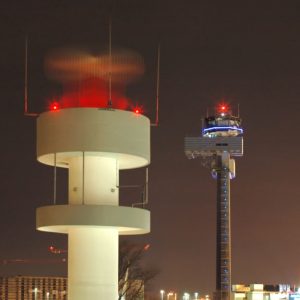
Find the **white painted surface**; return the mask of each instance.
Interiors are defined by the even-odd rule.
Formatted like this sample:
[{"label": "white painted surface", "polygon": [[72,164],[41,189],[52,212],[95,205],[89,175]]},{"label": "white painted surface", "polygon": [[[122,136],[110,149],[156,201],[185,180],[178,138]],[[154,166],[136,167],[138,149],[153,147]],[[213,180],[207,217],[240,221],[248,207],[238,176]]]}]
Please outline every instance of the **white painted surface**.
[{"label": "white painted surface", "polygon": [[71,228],[78,227],[96,228],[99,227],[115,227],[120,235],[132,235],[150,233],[150,211],[144,209],[120,206],[100,205],[54,205],[50,206],[45,206],[37,208],[36,215],[36,228],[41,231],[63,233],[68,233]]},{"label": "white painted surface", "polygon": [[119,192],[118,187],[118,173],[119,173],[117,161],[115,158],[92,156],[87,156],[87,153],[83,156],[69,158],[69,204],[99,204],[118,205],[118,196]]},{"label": "white painted surface", "polygon": [[45,164],[54,165],[54,159],[53,154],[57,152],[57,164],[61,167],[67,167],[70,157],[75,156],[80,156],[82,152],[88,152],[87,156],[95,156],[114,157],[118,160],[120,169],[126,169],[142,167],[150,164],[150,122],[148,118],[142,115],[138,115],[130,111],[116,110],[106,110],[95,108],[70,108],[56,111],[50,111],[40,114],[37,120],[37,153],[38,161]]},{"label": "white painted surface", "polygon": [[69,235],[68,270],[68,300],[99,300],[101,299],[114,300],[118,299],[118,232],[114,229],[99,229],[78,228],[70,230]]},{"label": "white painted surface", "polygon": [[37,208],[37,228],[42,231],[68,233],[69,237],[68,260],[68,300],[116,300],[118,296],[118,233],[135,234],[146,233],[150,231],[150,212],[143,209],[127,207],[119,207],[118,179],[119,169],[128,169],[146,166],[150,163],[150,120],[144,116],[121,110],[90,108],[69,108],[56,111],[50,111],[40,114],[37,121],[37,158],[39,162],[53,166],[69,168],[69,205],[56,205]]}]

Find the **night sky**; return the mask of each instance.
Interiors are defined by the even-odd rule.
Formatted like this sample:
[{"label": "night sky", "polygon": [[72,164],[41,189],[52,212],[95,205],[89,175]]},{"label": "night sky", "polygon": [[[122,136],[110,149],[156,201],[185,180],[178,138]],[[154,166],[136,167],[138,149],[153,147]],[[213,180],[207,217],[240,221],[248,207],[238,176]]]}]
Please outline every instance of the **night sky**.
[{"label": "night sky", "polygon": [[[35,118],[23,117],[24,71],[24,41],[27,34],[29,39],[29,110],[39,112],[45,110],[49,101],[60,92],[60,87],[44,76],[43,60],[49,50],[64,46],[83,47],[94,53],[108,47],[108,16],[112,12],[112,46],[134,49],[145,58],[146,75],[128,88],[127,95],[135,102],[141,103],[147,116],[154,120],[155,110],[156,55],[158,42],[161,46],[160,107],[160,126],[152,129],[152,161],[149,171],[149,208],[152,213],[152,234],[134,238],[135,242],[152,244],[146,256],[147,263],[160,269],[160,273],[152,285],[152,290],[167,289],[197,291],[202,293],[213,292],[215,283],[215,204],[216,182],[211,178],[209,170],[202,167],[200,160],[188,160],[184,154],[184,135],[200,135],[201,119],[206,113],[207,107],[213,107],[220,99],[225,99],[235,107],[239,104],[244,130],[244,157],[236,159],[237,178],[232,181],[232,283],[283,283],[300,284],[300,186],[299,182],[300,152],[299,132],[300,94],[300,1],[144,1],[140,0],[106,1],[4,1],[0,5],[0,34],[1,38],[0,57],[1,140],[0,155],[0,259],[19,258],[53,258],[46,248],[52,244],[65,249],[67,237],[35,231],[35,208],[52,203],[52,168],[36,163],[35,154]],[[20,274],[57,275],[66,273],[66,265],[0,265],[0,275]],[[133,170],[121,173],[121,184],[143,184],[145,170]],[[67,201],[66,173],[62,171],[58,173],[59,187],[59,204]],[[121,193],[121,204],[140,201],[139,191],[127,191]]]}]

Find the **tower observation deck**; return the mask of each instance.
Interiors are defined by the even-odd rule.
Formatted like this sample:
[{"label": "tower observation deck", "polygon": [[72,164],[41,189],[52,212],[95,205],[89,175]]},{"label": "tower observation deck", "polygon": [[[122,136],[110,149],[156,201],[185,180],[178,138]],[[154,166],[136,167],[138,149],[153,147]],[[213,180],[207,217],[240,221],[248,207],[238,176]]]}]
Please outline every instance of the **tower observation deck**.
[{"label": "tower observation deck", "polygon": [[216,109],[215,115],[204,118],[204,125],[202,131],[202,136],[196,137],[185,137],[185,154],[189,159],[202,158],[204,165],[209,166],[213,178],[217,180],[217,189],[216,240],[216,285],[215,300],[231,300],[231,233],[230,210],[230,180],[235,177],[235,161],[233,157],[238,157],[243,155],[243,130],[241,126],[241,118],[233,116],[231,111],[227,104],[222,103]]}]

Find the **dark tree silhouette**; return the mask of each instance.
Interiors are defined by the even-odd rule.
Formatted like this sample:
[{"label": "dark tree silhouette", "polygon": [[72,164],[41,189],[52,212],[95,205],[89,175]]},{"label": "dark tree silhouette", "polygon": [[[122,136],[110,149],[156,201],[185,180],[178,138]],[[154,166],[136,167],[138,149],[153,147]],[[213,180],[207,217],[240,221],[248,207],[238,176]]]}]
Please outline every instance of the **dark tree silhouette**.
[{"label": "dark tree silhouette", "polygon": [[119,300],[124,296],[126,300],[139,300],[143,299],[144,292],[144,288],[158,273],[157,269],[147,267],[141,262],[147,250],[149,249],[150,245],[140,245],[131,243],[127,241],[121,241],[119,249]]}]

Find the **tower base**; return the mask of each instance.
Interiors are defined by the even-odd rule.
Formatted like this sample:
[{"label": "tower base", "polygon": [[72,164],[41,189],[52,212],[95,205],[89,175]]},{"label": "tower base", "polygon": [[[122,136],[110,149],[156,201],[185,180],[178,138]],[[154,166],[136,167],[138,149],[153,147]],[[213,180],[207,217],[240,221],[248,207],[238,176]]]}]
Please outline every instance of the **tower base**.
[{"label": "tower base", "polygon": [[230,292],[229,294],[226,290],[226,292],[222,291],[224,292],[220,291],[215,291],[213,294],[213,300],[229,300],[233,299],[232,297],[232,293]]}]

